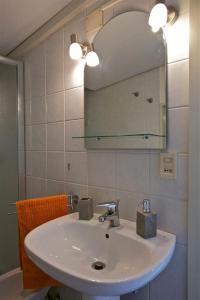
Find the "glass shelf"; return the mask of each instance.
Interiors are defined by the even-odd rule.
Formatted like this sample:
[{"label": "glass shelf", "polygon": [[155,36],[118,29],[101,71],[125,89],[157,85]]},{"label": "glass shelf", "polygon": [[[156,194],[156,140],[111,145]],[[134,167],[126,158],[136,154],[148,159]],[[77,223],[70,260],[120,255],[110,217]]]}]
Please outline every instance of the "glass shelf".
[{"label": "glass shelf", "polygon": [[71,138],[76,139],[94,139],[99,140],[109,138],[115,138],[132,137],[141,137],[142,139],[146,139],[146,140],[152,137],[156,137],[163,138],[167,137],[165,135],[161,135],[149,133],[140,133],[136,134],[126,134],[110,135],[103,135],[87,136],[74,136]]}]

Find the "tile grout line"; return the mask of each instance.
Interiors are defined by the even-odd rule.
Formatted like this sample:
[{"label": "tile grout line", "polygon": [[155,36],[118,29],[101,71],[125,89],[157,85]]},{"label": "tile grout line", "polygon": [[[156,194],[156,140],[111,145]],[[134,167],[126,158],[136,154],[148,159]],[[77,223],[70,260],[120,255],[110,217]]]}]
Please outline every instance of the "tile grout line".
[{"label": "tile grout line", "polygon": [[47,129],[47,67],[46,65],[47,61],[46,46],[46,42],[45,40],[44,47],[44,54],[45,66],[44,64],[45,71],[44,69],[45,75],[45,84],[44,82],[45,86],[45,135],[46,133],[45,140],[45,153],[46,151],[45,156],[45,193],[49,193],[47,191],[47,134],[48,136]]},{"label": "tile grout line", "polygon": [[[64,182],[66,181],[66,122],[65,118],[66,102],[66,92],[64,89],[64,110],[63,114],[64,118]],[[64,39],[65,35],[64,28],[62,30],[62,56],[63,62],[62,60],[63,76],[62,80],[63,82],[63,86],[65,89],[65,63],[64,46]],[[64,183],[64,190],[66,194],[66,184]]]}]

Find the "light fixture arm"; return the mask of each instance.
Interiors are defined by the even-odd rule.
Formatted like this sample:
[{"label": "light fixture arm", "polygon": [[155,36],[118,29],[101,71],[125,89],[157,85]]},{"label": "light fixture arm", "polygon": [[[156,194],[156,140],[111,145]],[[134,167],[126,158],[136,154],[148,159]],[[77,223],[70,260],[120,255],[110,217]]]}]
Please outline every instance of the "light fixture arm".
[{"label": "light fixture arm", "polygon": [[176,21],[178,17],[178,11],[172,6],[167,6],[168,12],[167,26],[168,25],[173,25]]},{"label": "light fixture arm", "polygon": [[81,45],[83,53],[83,57],[84,59],[87,55],[91,50],[90,51],[91,47],[90,44],[86,42],[82,42],[84,43],[81,43]]},{"label": "light fixture arm", "polygon": [[78,43],[80,46],[82,50],[83,54],[83,58],[87,55],[88,51],[89,48],[90,50],[90,44],[86,42],[79,42],[78,35],[75,33],[74,33],[70,35],[70,38],[71,44],[76,43]]},{"label": "light fixture arm", "polygon": [[74,33],[70,35],[70,38],[71,44],[74,43],[79,43],[78,39],[78,35],[75,33]]}]

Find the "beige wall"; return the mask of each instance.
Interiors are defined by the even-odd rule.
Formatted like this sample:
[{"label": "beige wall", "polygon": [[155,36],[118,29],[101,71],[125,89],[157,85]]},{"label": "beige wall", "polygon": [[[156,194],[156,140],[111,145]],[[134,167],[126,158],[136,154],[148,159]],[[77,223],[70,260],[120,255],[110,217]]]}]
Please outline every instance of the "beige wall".
[{"label": "beige wall", "polygon": [[[189,106],[188,85],[189,45],[188,34],[189,0],[168,0],[167,3],[177,5],[180,14],[177,22],[166,33],[168,45],[168,150],[177,152],[177,180],[171,180],[159,179],[159,152],[133,150],[125,151],[86,151],[82,140],[72,140],[70,136],[83,134],[84,114],[83,83],[83,64],[77,63],[69,59],[68,54],[69,38],[71,33],[77,32],[82,40],[92,39],[94,32],[85,33],[85,17],[89,10],[85,11],[69,24],[50,37],[24,57],[26,81],[25,85],[26,117],[26,134],[27,196],[32,197],[49,194],[72,191],[82,196],[88,195],[94,198],[95,202],[120,198],[120,217],[135,221],[135,214],[138,202],[145,197],[151,198],[153,208],[158,214],[158,228],[177,234],[177,245],[174,257],[167,269],[156,279],[136,294],[127,295],[122,299],[131,300],[186,300],[186,285],[187,223],[187,209],[188,191],[187,187],[188,175],[188,118]],[[141,9],[149,12],[152,1],[144,0],[124,0],[105,10],[104,22],[120,13],[133,9]],[[69,163],[71,167],[69,171],[67,167]]]}]

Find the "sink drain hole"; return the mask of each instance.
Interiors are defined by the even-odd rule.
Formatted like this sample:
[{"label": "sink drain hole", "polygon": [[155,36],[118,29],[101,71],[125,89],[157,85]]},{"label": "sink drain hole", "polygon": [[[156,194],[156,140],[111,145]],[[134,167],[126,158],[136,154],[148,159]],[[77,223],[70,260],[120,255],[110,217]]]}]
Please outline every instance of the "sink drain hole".
[{"label": "sink drain hole", "polygon": [[102,270],[106,267],[105,263],[104,263],[100,261],[95,261],[97,262],[92,263],[92,268],[96,270]]}]

